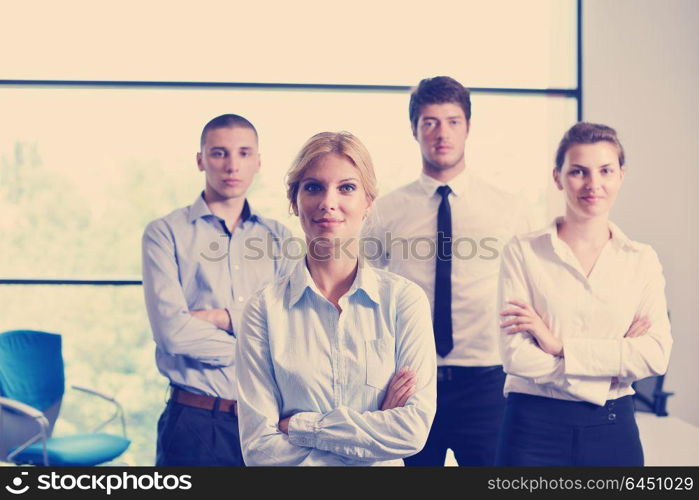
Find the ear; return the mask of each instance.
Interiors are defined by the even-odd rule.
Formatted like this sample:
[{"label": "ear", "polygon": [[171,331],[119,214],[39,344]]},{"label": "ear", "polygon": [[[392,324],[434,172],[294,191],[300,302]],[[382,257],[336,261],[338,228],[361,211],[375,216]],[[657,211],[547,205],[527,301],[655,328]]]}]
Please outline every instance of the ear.
[{"label": "ear", "polygon": [[625,167],[620,167],[620,179],[623,183],[623,181],[625,174]]},{"label": "ear", "polygon": [[464,138],[468,138],[469,132],[470,134],[471,125],[471,121],[472,120],[468,119],[466,121],[466,137]]},{"label": "ear", "polygon": [[563,187],[560,180],[560,175],[561,175],[558,169],[554,168],[552,174],[553,174],[553,178],[556,185],[559,190],[563,190]]},{"label": "ear", "polygon": [[203,171],[205,170],[204,166],[202,162],[202,153],[200,152],[199,151],[196,155],[196,160],[198,168],[199,171]]},{"label": "ear", "polygon": [[369,215],[372,209],[373,205],[373,200],[372,200],[368,197],[366,197],[367,204],[366,207],[365,214],[363,218],[364,221]]},{"label": "ear", "polygon": [[262,163],[261,160],[261,155],[258,151],[257,156],[257,164],[255,170],[255,172],[259,172]]},{"label": "ear", "polygon": [[412,134],[414,139],[417,140],[417,126],[413,126],[411,123],[411,128]]}]

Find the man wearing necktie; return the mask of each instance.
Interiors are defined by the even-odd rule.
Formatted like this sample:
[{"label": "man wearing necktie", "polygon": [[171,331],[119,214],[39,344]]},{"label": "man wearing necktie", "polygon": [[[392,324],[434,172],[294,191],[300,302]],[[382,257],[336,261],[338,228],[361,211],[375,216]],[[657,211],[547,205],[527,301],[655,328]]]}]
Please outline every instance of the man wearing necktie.
[{"label": "man wearing necktie", "polygon": [[365,257],[374,264],[411,279],[423,288],[431,302],[438,363],[438,390],[437,413],[425,448],[418,454],[405,460],[406,465],[440,466],[444,464],[447,449],[451,448],[459,465],[493,465],[496,445],[505,403],[502,392],[505,377],[498,352],[496,297],[501,248],[520,229],[520,205],[514,197],[472,175],[465,163],[465,144],[471,124],[470,92],[451,77],[423,79],[411,95],[409,111],[413,134],[420,147],[422,158],[422,173],[419,179],[377,200],[363,230]]}]

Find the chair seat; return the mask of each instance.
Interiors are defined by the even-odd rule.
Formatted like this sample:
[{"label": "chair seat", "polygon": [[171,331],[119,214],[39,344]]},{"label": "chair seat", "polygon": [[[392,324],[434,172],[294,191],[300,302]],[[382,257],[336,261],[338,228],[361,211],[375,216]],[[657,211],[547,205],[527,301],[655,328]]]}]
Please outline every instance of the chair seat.
[{"label": "chair seat", "polygon": [[[91,466],[110,461],[122,454],[130,446],[130,441],[120,436],[103,433],[91,433],[49,438],[46,442],[49,466]],[[43,465],[43,450],[41,441],[30,446],[14,457],[13,462],[20,464],[28,464]]]}]

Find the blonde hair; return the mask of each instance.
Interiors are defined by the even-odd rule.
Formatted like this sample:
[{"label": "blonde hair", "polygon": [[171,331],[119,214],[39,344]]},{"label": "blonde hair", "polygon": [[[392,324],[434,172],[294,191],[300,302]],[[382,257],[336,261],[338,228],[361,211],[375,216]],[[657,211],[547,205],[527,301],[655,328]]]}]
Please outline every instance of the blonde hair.
[{"label": "blonde hair", "polygon": [[319,158],[327,154],[336,154],[345,156],[357,169],[359,179],[365,191],[367,198],[371,201],[375,200],[378,195],[375,172],[369,152],[357,137],[346,131],[338,132],[321,132],[311,137],[303,146],[293,162],[286,176],[287,194],[291,211],[298,216],[297,198],[300,183],[307,169]]}]

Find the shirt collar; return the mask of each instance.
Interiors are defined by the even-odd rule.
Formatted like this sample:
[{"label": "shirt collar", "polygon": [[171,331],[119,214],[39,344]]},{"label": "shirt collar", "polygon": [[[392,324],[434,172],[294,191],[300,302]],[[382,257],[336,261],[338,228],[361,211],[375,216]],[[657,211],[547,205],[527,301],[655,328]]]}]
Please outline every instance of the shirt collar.
[{"label": "shirt collar", "polygon": [[[322,296],[314,282],[307,267],[305,258],[298,261],[290,276],[290,307],[296,304],[302,297],[307,288],[320,296]],[[354,282],[345,296],[349,297],[361,290],[375,303],[379,305],[378,278],[375,272],[369,264],[360,261]]]},{"label": "shirt collar", "polygon": [[[611,221],[608,221],[609,228],[611,233],[611,242],[617,249],[637,252],[641,250],[639,244],[633,241],[624,234],[618,226]],[[562,249],[563,242],[558,236],[558,226],[562,221],[564,217],[560,216],[555,218],[551,224],[540,230],[530,234],[530,238],[548,237],[554,249],[558,251]]]},{"label": "shirt collar", "polygon": [[[204,198],[204,192],[202,191],[197,197],[194,202],[190,207],[190,223],[202,217],[211,216],[215,216],[211,211]],[[241,215],[241,222],[245,222],[249,220],[253,222],[258,220],[260,216],[256,210],[252,210],[246,198]]]},{"label": "shirt collar", "polygon": [[[463,171],[446,184],[451,188],[451,190],[455,196],[462,196],[465,192],[469,179],[468,168]],[[418,180],[419,185],[421,186],[427,196],[431,197],[431,196],[435,195],[437,188],[445,184],[429,176],[422,172]]]}]

